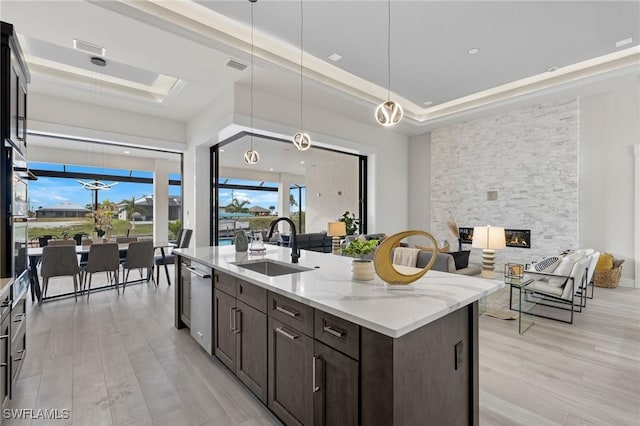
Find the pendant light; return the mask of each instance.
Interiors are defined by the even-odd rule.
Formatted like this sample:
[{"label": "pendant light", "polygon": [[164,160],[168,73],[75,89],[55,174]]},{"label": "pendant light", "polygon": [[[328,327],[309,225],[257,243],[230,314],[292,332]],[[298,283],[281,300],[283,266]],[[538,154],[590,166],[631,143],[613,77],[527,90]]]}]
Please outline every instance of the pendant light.
[{"label": "pendant light", "polygon": [[303,30],[304,26],[303,13],[303,0],[301,0],[300,3],[300,131],[293,136],[293,143],[299,151],[307,151],[311,146],[311,140],[308,134],[303,131],[303,51]]},{"label": "pendant light", "polygon": [[250,143],[250,149],[244,153],[244,159],[247,163],[252,165],[258,163],[260,158],[259,154],[253,147],[254,130],[253,125],[253,104],[254,68],[254,12],[253,7],[257,0],[248,0],[251,4],[251,63],[250,104],[250,124],[251,128]]},{"label": "pendant light", "polygon": [[375,115],[376,121],[381,125],[387,127],[395,125],[403,119],[403,110],[400,104],[390,100],[391,70],[390,45],[391,41],[391,0],[388,0],[388,32],[387,37],[388,70],[388,94],[387,101],[382,103],[376,108]]}]

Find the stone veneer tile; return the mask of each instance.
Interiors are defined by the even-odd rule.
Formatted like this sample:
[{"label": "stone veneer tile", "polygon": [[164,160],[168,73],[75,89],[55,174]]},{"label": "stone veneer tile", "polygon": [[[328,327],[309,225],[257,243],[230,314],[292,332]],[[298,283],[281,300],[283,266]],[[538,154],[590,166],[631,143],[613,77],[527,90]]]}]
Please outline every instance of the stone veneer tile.
[{"label": "stone veneer tile", "polygon": [[[453,218],[460,227],[471,227],[489,224],[514,229],[531,229],[532,249],[510,248],[497,252],[497,265],[509,262],[525,263],[570,248],[576,248],[578,243],[578,172],[579,104],[575,97],[522,108],[485,118],[433,130],[431,134],[431,232],[440,240],[446,239],[451,242],[453,238],[447,227],[448,218]],[[481,262],[481,251],[473,249],[470,262]],[[487,191],[498,191],[498,200],[487,201]],[[469,249],[471,245],[463,245],[463,249]]]}]

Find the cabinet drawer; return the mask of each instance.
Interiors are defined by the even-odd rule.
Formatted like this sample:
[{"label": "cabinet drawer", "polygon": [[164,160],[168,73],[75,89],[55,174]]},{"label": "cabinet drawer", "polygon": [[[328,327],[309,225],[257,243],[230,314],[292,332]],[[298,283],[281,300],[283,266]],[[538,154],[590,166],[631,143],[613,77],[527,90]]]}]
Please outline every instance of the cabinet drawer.
[{"label": "cabinet drawer", "polygon": [[236,278],[232,276],[214,269],[214,287],[219,290],[224,292],[232,297],[236,297]]},{"label": "cabinet drawer", "polygon": [[16,338],[16,339],[11,342],[11,382],[15,383],[17,379],[25,357],[26,357],[26,337],[25,330],[23,327],[22,330]]},{"label": "cabinet drawer", "polygon": [[314,338],[335,349],[357,360],[359,359],[360,328],[357,324],[315,309],[314,332]]},{"label": "cabinet drawer", "polygon": [[237,299],[258,310],[261,312],[266,313],[267,303],[267,290],[253,284],[241,280],[237,280]]},{"label": "cabinet drawer", "polygon": [[268,315],[278,320],[287,325],[296,329],[309,336],[313,336],[313,308],[283,296],[270,292],[268,294]]},{"label": "cabinet drawer", "polygon": [[16,340],[18,334],[24,334],[26,326],[26,300],[23,299],[15,305],[13,309],[11,314],[11,318],[12,342]]},{"label": "cabinet drawer", "polygon": [[3,319],[10,313],[11,309],[11,300],[9,295],[9,291],[7,291],[5,296],[0,299],[0,321]]}]

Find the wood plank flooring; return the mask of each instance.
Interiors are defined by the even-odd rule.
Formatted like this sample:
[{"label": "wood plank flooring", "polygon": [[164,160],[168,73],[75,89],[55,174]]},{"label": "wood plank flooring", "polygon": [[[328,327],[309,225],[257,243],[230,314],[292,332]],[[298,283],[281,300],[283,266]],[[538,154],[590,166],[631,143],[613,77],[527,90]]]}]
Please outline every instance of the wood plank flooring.
[{"label": "wood plank flooring", "polygon": [[[128,286],[124,295],[112,290],[93,293],[88,302],[85,296],[74,303],[73,298],[47,302],[41,306],[28,303],[28,353],[14,396],[6,408],[21,409],[67,409],[71,411],[70,419],[50,420],[25,420],[5,419],[3,425],[247,425],[277,425],[279,421],[214,358],[207,355],[186,331],[173,328],[173,289],[162,279],[159,287],[146,283]],[[540,318],[523,336],[517,335],[517,323],[484,316],[480,320],[480,425],[638,425],[640,419],[640,289],[596,289],[596,296],[572,326]],[[51,293],[62,286],[72,288],[68,283],[51,281]]]}]

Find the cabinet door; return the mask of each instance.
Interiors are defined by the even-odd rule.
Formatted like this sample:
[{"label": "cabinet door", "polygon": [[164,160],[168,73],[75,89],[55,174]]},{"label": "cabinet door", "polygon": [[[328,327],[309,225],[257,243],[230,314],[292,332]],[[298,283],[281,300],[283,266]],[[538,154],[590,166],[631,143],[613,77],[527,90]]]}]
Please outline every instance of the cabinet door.
[{"label": "cabinet door", "polygon": [[236,373],[239,379],[261,400],[266,404],[267,402],[267,323],[267,318],[265,314],[242,302],[237,301],[236,321],[237,335],[237,346]]},{"label": "cabinet door", "polygon": [[191,310],[191,291],[190,272],[185,268],[187,267],[182,266],[181,271],[181,281],[180,286],[181,298],[181,303],[180,310],[182,319],[186,324],[190,326]]},{"label": "cabinet door", "polygon": [[314,410],[314,425],[325,425],[329,426],[338,425],[358,425],[359,399],[358,394],[359,378],[357,362],[345,355],[315,340],[312,372],[314,376],[313,380]]},{"label": "cabinet door", "polygon": [[286,425],[311,425],[313,421],[313,400],[312,377],[313,339],[294,329],[270,317],[268,317],[269,335],[268,342],[269,356],[268,381],[269,385],[268,400],[268,406]]},{"label": "cabinet door", "polygon": [[[16,145],[18,142],[18,93],[19,77],[12,65],[10,68],[10,96],[9,94],[10,102],[9,108],[10,110],[10,138]],[[13,64],[16,59],[12,52],[11,58]]]},{"label": "cabinet door", "polygon": [[21,80],[19,80],[17,84],[17,120],[16,127],[17,125],[16,134],[17,140],[16,142],[25,154],[26,152],[26,141],[27,119],[27,105],[26,82]]},{"label": "cabinet door", "polygon": [[236,346],[236,337],[234,325],[235,320],[234,316],[236,308],[236,302],[234,298],[217,289],[214,289],[214,313],[215,317],[214,324],[214,353],[228,368],[235,372]]},{"label": "cabinet door", "polygon": [[5,400],[9,394],[9,349],[10,329],[9,331],[10,316],[7,316],[0,326],[0,404],[3,408]]}]

